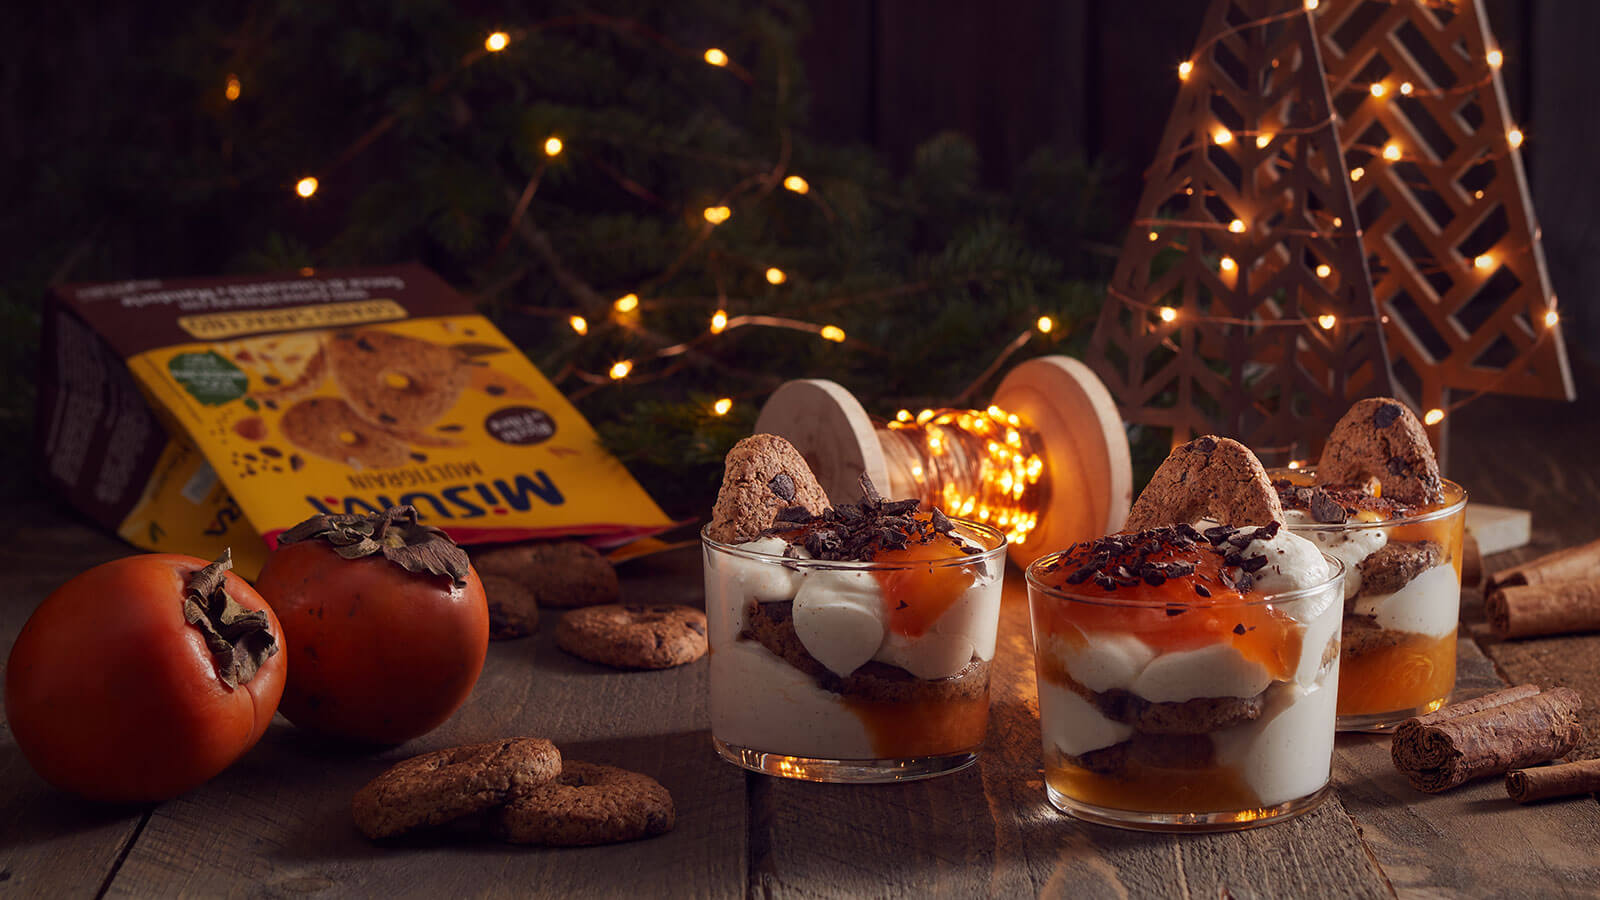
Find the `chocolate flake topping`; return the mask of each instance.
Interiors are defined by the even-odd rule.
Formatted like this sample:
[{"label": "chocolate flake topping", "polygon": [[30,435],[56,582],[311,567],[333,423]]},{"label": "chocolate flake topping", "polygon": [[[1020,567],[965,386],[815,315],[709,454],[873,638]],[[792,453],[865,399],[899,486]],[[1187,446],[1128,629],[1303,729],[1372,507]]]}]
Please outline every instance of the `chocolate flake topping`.
[{"label": "chocolate flake topping", "polygon": [[280,545],[315,539],[324,541],[344,559],[353,560],[380,553],[388,560],[411,572],[448,576],[456,587],[465,586],[469,563],[466,553],[440,529],[419,523],[415,507],[405,505],[372,514],[316,515],[283,533],[279,538]]},{"label": "chocolate flake topping", "polygon": [[1242,623],[1238,623],[1232,630],[1233,633],[1237,635],[1242,635],[1246,633],[1246,628]]},{"label": "chocolate flake topping", "polygon": [[[1112,535],[1072,546],[1056,563],[1070,571],[1063,580],[1069,585],[1080,585],[1090,581],[1107,591],[1142,584],[1158,587],[1170,579],[1191,576],[1196,572],[1196,562],[1184,559],[1159,561],[1151,559],[1170,552],[1197,548],[1200,554],[1209,553],[1222,559],[1218,581],[1223,588],[1248,592],[1255,581],[1253,574],[1268,565],[1268,557],[1261,554],[1246,555],[1246,551],[1254,541],[1271,541],[1278,533],[1282,524],[1275,521],[1261,527],[1243,528],[1221,525],[1199,531],[1187,524],[1160,527],[1133,534]],[[1201,598],[1213,597],[1212,589],[1196,581],[1193,585],[1194,592]],[[1168,606],[1167,615],[1180,615],[1184,608]]]},{"label": "chocolate flake topping", "polygon": [[248,609],[233,599],[225,590],[226,572],[232,568],[230,548],[214,562],[196,571],[187,581],[183,599],[183,613],[187,622],[201,631],[214,662],[218,678],[231,690],[251,680],[264,662],[280,650],[277,640],[270,629],[266,611]]},{"label": "chocolate flake topping", "polygon": [[780,472],[773,476],[767,485],[771,491],[787,503],[792,503],[796,495],[796,487],[792,477],[788,473]]},{"label": "chocolate flake topping", "polygon": [[1308,511],[1315,521],[1326,524],[1340,524],[1356,513],[1362,511],[1376,513],[1385,518],[1398,518],[1410,513],[1413,508],[1387,497],[1374,496],[1360,486],[1340,485],[1324,485],[1318,486],[1298,485],[1284,478],[1273,482],[1283,507]]},{"label": "chocolate flake topping", "polygon": [[[905,549],[913,543],[923,544],[946,539],[965,553],[979,553],[981,548],[972,546],[962,539],[949,518],[935,507],[928,522],[913,517],[921,503],[915,499],[885,501],[865,473],[860,480],[864,501],[858,504],[834,506],[818,516],[798,506],[787,507],[779,513],[773,526],[765,534],[782,536],[799,541],[814,559],[834,561],[871,561],[880,551]],[[791,534],[799,527],[805,530],[799,537]]]}]

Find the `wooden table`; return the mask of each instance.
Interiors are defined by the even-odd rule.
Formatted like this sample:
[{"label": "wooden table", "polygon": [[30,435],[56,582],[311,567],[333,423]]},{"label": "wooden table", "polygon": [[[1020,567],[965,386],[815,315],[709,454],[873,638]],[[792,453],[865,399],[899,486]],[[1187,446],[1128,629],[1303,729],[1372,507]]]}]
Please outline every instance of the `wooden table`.
[{"label": "wooden table", "polygon": [[[979,765],[952,776],[904,785],[848,786],[795,783],[749,774],[717,759],[709,743],[705,661],[664,672],[622,673],[573,659],[556,649],[549,633],[492,646],[482,678],[468,704],[434,734],[378,755],[331,751],[279,720],[240,764],[179,799],[148,809],[107,809],[83,803],[48,787],[29,768],[5,728],[0,736],[0,895],[275,895],[824,896],[1039,895],[1075,897],[1526,896],[1594,895],[1600,888],[1600,806],[1592,796],[1523,808],[1507,802],[1498,780],[1479,782],[1438,797],[1416,793],[1392,770],[1384,737],[1340,736],[1333,765],[1337,796],[1307,816],[1265,829],[1217,835],[1149,835],[1083,825],[1056,813],[1045,801],[1032,658],[1020,573],[1011,569],[993,681],[992,729]],[[568,757],[615,764],[652,774],[672,792],[678,806],[678,827],[663,837],[634,844],[571,850],[521,848],[455,837],[376,847],[356,832],[348,812],[352,792],[392,762],[418,752],[513,734],[553,738]],[[1480,500],[1534,509],[1534,545],[1488,561],[1493,566],[1600,535],[1600,477],[1594,460],[1600,405],[1592,391],[1575,406],[1487,398],[1460,413],[1451,470]],[[1600,755],[1600,634],[1497,644],[1483,631],[1479,597],[1464,597],[1459,692],[1481,692],[1509,681],[1569,685],[1584,693],[1591,740],[1578,756]],[[0,528],[0,654],[7,654],[23,621],[49,590],[85,567],[129,552],[59,509],[28,509],[37,524]],[[624,565],[625,598],[701,603],[699,554],[691,549]]]}]

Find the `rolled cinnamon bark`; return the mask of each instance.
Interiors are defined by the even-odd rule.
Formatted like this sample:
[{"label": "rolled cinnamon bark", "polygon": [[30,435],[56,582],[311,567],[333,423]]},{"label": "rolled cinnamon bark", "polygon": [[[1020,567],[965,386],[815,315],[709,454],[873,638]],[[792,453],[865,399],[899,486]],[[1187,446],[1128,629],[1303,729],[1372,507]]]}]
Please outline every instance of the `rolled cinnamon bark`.
[{"label": "rolled cinnamon bark", "polygon": [[1499,638],[1511,638],[1568,633],[1600,629],[1600,580],[1564,582],[1546,582],[1535,585],[1512,585],[1495,589],[1485,599],[1485,610],[1490,626]]},{"label": "rolled cinnamon bark", "polygon": [[1541,800],[1600,792],[1600,759],[1589,759],[1571,763],[1512,771],[1506,775],[1506,789],[1509,797],[1519,803],[1529,803]]},{"label": "rolled cinnamon bark", "polygon": [[1490,580],[1490,586],[1495,588],[1511,585],[1535,585],[1552,582],[1600,579],[1600,539],[1586,544],[1561,550],[1494,572]]},{"label": "rolled cinnamon bark", "polygon": [[1404,721],[1396,730],[1391,747],[1392,762],[1416,789],[1435,794],[1474,779],[1491,776],[1554,759],[1572,751],[1583,739],[1584,731],[1575,717],[1582,703],[1579,693],[1563,686],[1542,692],[1535,685],[1521,685]]}]

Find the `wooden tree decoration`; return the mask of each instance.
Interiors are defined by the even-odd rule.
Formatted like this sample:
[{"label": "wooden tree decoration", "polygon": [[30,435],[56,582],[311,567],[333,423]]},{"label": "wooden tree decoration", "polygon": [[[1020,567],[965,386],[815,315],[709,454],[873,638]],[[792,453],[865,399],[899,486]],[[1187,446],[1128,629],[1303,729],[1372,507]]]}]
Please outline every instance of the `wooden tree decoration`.
[{"label": "wooden tree decoration", "polygon": [[1373,279],[1397,382],[1425,412],[1436,447],[1444,447],[1444,418],[1454,390],[1571,399],[1574,391],[1519,150],[1523,135],[1510,120],[1499,68],[1503,58],[1489,35],[1481,0],[1440,3],[1324,0],[1315,16]]},{"label": "wooden tree decoration", "polygon": [[1242,439],[1271,463],[1312,454],[1353,400],[1391,389],[1389,369],[1319,54],[1304,0],[1213,0],[1194,54],[1178,69],[1182,85],[1091,341],[1088,360],[1112,390],[1127,421],[1171,429],[1174,444],[1209,431]]}]

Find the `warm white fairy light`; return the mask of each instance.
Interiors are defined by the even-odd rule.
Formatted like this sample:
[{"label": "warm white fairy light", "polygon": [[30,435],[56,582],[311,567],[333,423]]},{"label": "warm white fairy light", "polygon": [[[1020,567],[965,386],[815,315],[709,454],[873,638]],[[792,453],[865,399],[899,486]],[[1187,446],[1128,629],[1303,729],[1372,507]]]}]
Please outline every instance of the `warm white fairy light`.
[{"label": "warm white fairy light", "polygon": [[703,212],[704,218],[713,225],[719,225],[728,220],[731,216],[731,211],[729,207],[725,206],[707,207]]},{"label": "warm white fairy light", "polygon": [[1218,145],[1225,145],[1229,143],[1233,140],[1233,135],[1231,131],[1225,127],[1219,127],[1213,134],[1213,140]]},{"label": "warm white fairy light", "polygon": [[242,90],[242,86],[239,78],[235,75],[230,74],[226,80],[224,95],[226,100],[230,102],[235,101],[241,96]]},{"label": "warm white fairy light", "polygon": [[1386,88],[1384,84],[1380,82],[1375,82],[1370,85],[1370,93],[1375,98],[1382,98],[1386,93]]},{"label": "warm white fairy light", "polygon": [[1546,312],[1543,318],[1544,324],[1550,328],[1554,328],[1560,321],[1558,310],[1552,309]]},{"label": "warm white fairy light", "polygon": [[638,296],[633,293],[629,293],[615,300],[613,306],[617,312],[626,314],[632,312],[638,308],[640,302]]},{"label": "warm white fairy light", "polygon": [[805,179],[797,175],[791,175],[784,179],[783,186],[787,189],[798,194],[806,194],[809,190],[809,184]]},{"label": "warm white fairy light", "polygon": [[1173,322],[1177,316],[1177,310],[1169,306],[1161,306],[1158,311],[1158,315],[1161,320],[1168,323]]},{"label": "warm white fairy light", "polygon": [[787,280],[787,276],[781,269],[774,267],[769,267],[765,273],[765,277],[768,282],[773,285],[778,285],[783,283]]},{"label": "warm white fairy light", "polygon": [[584,317],[577,315],[572,315],[568,321],[570,326],[579,336],[588,334],[588,325],[587,321]]},{"label": "warm white fairy light", "polygon": [[727,65],[729,60],[725,52],[715,47],[706,50],[703,57],[708,64],[718,67],[723,67]]},{"label": "warm white fairy light", "polygon": [[1407,81],[1401,83],[1399,90],[1401,94],[1408,97],[1412,95],[1414,91],[1414,86],[1411,82]]},{"label": "warm white fairy light", "polygon": [[1337,323],[1337,317],[1331,314],[1325,314],[1318,316],[1317,321],[1318,325],[1325,330],[1332,330]]},{"label": "warm white fairy light", "polygon": [[1383,158],[1390,161],[1396,161],[1401,158],[1402,152],[1398,143],[1394,142],[1390,142],[1383,147],[1382,154]]},{"label": "warm white fairy light", "polygon": [[712,407],[713,413],[718,416],[726,415],[732,408],[733,402],[731,398],[724,397],[716,400]]},{"label": "warm white fairy light", "polygon": [[846,334],[843,329],[835,325],[830,324],[823,327],[819,333],[823,339],[834,342],[843,342],[846,338]]},{"label": "warm white fairy light", "polygon": [[1364,176],[1365,172],[1363,167],[1356,167],[1351,170],[1350,175],[1352,182],[1359,182]]},{"label": "warm white fairy light", "polygon": [[1048,334],[1054,329],[1055,323],[1051,317],[1047,316],[1040,316],[1035,324],[1038,331],[1044,334]]},{"label": "warm white fairy light", "polygon": [[1511,128],[1507,135],[1509,144],[1512,149],[1516,149],[1520,147],[1524,140],[1524,136],[1522,130],[1515,128]]},{"label": "warm white fairy light", "polygon": [[900,422],[911,422],[915,418],[908,409],[900,409],[896,414],[896,420]]},{"label": "warm white fairy light", "polygon": [[1228,230],[1232,233],[1243,233],[1246,229],[1246,227],[1242,220],[1236,218],[1229,223]]},{"label": "warm white fairy light", "polygon": [[1474,267],[1480,270],[1488,270],[1494,266],[1494,260],[1492,256],[1487,254],[1481,254],[1474,258],[1473,263]]},{"label": "warm white fairy light", "polygon": [[1148,233],[1147,237],[1149,242],[1155,242],[1159,240],[1159,234],[1153,230]]},{"label": "warm white fairy light", "polygon": [[487,36],[485,43],[485,48],[490,52],[499,52],[505,49],[509,45],[510,37],[506,32],[500,31],[496,31]]},{"label": "warm white fairy light", "polygon": [[1440,408],[1432,408],[1427,411],[1423,418],[1424,423],[1430,426],[1439,424],[1445,417],[1445,411]]},{"label": "warm white fairy light", "polygon": [[1326,278],[1330,276],[1332,272],[1331,266],[1324,263],[1317,266],[1315,270],[1317,276],[1321,278]]},{"label": "warm white fairy light", "polygon": [[1178,68],[1178,72],[1180,80],[1187,80],[1193,70],[1193,62],[1186,60],[1179,64]]},{"label": "warm white fairy light", "polygon": [[720,334],[727,328],[728,322],[728,316],[726,310],[718,309],[711,318],[710,325],[710,330],[712,334]]},{"label": "warm white fairy light", "polygon": [[295,190],[298,195],[303,198],[309,198],[315,194],[319,186],[319,182],[317,178],[311,176],[307,176],[302,178],[296,183]]},{"label": "warm white fairy light", "polygon": [[1493,68],[1499,68],[1503,65],[1504,58],[1503,54],[1499,49],[1489,50],[1486,56],[1486,60],[1489,66]]},{"label": "warm white fairy light", "polygon": [[1237,264],[1231,256],[1225,256],[1220,259],[1219,265],[1222,271],[1227,272],[1234,272],[1237,268]]},{"label": "warm white fairy light", "polygon": [[626,378],[632,370],[633,364],[631,360],[621,360],[612,365],[609,371],[609,376],[614,380],[620,380]]},{"label": "warm white fairy light", "polygon": [[552,157],[559,155],[562,152],[564,145],[561,139],[555,136],[551,136],[544,142],[543,149],[546,155]]},{"label": "warm white fairy light", "polygon": [[1255,142],[1258,149],[1264,149],[1269,146],[1273,138],[1273,134],[1264,133],[1257,136]]},{"label": "warm white fairy light", "polygon": [[1304,8],[1308,11],[1314,11],[1320,6],[1320,0],[1304,0]]}]

